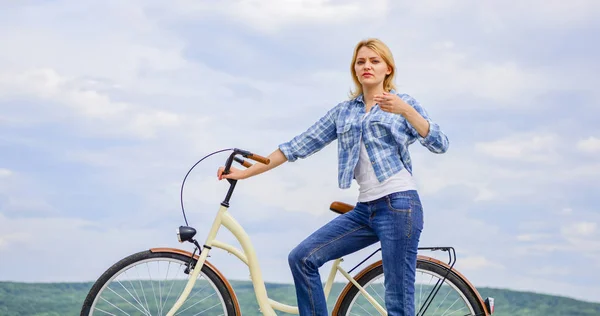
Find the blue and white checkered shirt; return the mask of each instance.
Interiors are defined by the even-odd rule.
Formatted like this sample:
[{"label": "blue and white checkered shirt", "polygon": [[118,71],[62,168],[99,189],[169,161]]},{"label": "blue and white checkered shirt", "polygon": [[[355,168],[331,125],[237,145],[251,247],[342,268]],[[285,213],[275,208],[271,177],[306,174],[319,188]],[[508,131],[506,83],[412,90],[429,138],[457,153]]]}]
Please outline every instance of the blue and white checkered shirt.
[{"label": "blue and white checkered shirt", "polygon": [[383,111],[376,105],[371,108],[371,113],[362,121],[365,111],[365,106],[362,95],[350,100],[343,101],[331,109],[315,123],[304,132],[298,135],[291,140],[279,145],[279,148],[290,162],[307,157],[323,148],[334,140],[338,138],[338,184],[341,189],[349,188],[354,177],[354,169],[358,162],[361,136],[365,145],[377,178],[381,182],[405,168],[412,174],[412,165],[408,146],[417,140],[432,152],[437,153],[445,153],[450,143],[446,135],[441,131],[439,126],[430,119],[427,113],[413,97],[391,90],[407,103],[416,109],[430,124],[429,134],[425,137],[421,137],[411,124],[401,115]]}]

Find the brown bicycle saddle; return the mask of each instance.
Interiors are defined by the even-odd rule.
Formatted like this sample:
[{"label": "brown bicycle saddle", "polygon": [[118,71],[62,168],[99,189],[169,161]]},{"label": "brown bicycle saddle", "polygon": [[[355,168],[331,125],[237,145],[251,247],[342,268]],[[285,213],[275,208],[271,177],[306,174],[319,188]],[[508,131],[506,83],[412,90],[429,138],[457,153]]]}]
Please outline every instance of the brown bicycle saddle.
[{"label": "brown bicycle saddle", "polygon": [[343,214],[348,212],[352,210],[354,207],[354,206],[349,204],[337,201],[334,201],[330,206],[330,210],[334,212],[339,214]]}]

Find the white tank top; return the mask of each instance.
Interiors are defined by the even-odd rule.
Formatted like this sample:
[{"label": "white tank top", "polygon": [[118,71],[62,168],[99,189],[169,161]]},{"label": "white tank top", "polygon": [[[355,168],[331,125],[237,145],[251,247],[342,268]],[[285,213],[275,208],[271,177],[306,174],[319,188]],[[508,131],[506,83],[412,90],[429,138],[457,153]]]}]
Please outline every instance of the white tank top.
[{"label": "white tank top", "polygon": [[[391,177],[380,183],[376,176],[365,146],[361,134],[359,159],[354,171],[355,179],[359,186],[358,202],[363,202],[372,201],[389,194],[396,192],[411,190],[416,190],[417,188],[413,177],[405,168]],[[363,118],[363,120],[369,113],[368,111]]]}]

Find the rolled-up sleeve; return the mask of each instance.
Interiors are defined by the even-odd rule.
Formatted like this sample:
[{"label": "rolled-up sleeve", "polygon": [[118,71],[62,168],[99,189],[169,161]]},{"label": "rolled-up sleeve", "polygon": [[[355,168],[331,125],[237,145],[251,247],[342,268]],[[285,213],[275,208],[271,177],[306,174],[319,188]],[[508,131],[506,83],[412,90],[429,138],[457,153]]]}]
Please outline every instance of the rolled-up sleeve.
[{"label": "rolled-up sleeve", "polygon": [[322,117],[305,131],[291,139],[290,141],[280,144],[278,147],[283,153],[289,162],[293,162],[299,158],[305,158],[320,150],[337,138],[335,121],[339,110],[340,104],[331,109]]},{"label": "rolled-up sleeve", "polygon": [[430,151],[436,153],[445,153],[449,146],[449,141],[446,134],[442,131],[439,125],[432,120],[429,116],[427,112],[420,104],[417,100],[410,96],[403,97],[403,100],[413,107],[423,118],[429,122],[429,130],[428,134],[424,137],[421,136],[411,124],[407,121],[407,127],[412,135],[418,139],[420,143]]}]

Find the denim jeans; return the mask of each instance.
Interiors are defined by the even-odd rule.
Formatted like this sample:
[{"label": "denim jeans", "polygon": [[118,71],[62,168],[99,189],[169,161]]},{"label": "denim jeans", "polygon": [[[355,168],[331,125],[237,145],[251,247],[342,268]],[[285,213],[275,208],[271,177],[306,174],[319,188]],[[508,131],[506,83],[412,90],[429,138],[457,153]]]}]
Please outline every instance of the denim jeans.
[{"label": "denim jeans", "polygon": [[417,251],[420,235],[423,228],[423,212],[418,192],[413,190],[394,193],[370,202],[359,202],[352,211],[337,217],[313,233],[290,252],[288,260],[294,280],[300,316],[327,316],[328,312],[320,276],[318,269],[326,262],[347,255],[377,242],[381,243],[382,258],[385,280],[385,306],[389,316],[414,316],[414,289]]}]

